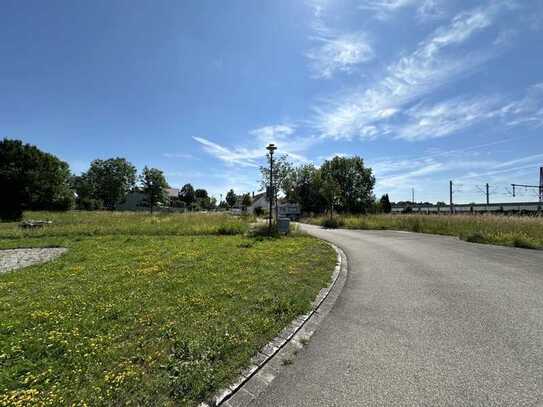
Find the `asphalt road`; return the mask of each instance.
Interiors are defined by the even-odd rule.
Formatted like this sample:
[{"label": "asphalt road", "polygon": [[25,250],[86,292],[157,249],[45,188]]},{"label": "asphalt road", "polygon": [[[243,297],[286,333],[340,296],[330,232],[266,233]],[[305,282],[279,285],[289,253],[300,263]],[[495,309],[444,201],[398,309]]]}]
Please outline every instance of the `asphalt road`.
[{"label": "asphalt road", "polygon": [[262,406],[526,406],[543,405],[543,252],[468,243],[449,237],[390,231],[366,231],[324,230],[314,227],[304,226],[311,234],[330,241],[343,248],[349,258],[350,272],[344,289],[335,306],[306,346],[296,357],[293,364],[284,368],[272,384],[253,405]]}]

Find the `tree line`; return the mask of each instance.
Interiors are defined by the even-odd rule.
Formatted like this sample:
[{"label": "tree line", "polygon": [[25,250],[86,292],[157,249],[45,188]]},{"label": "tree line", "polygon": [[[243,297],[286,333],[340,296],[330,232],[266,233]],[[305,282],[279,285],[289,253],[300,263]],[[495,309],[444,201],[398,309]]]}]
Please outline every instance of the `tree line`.
[{"label": "tree line", "polygon": [[[319,167],[312,164],[294,165],[288,161],[288,156],[283,155],[273,161],[273,188],[289,202],[298,203],[305,213],[314,213],[318,214],[335,212],[359,214],[381,212],[390,212],[392,206],[387,193],[377,200],[373,193],[375,179],[372,169],[365,166],[362,158],[358,156],[348,157],[336,156],[326,161]],[[267,165],[260,168],[262,174],[261,187],[264,188],[270,184],[270,169]]]},{"label": "tree line", "polygon": [[[138,175],[136,167],[123,158],[97,159],[92,161],[88,170],[79,175],[72,175],[67,163],[50,154],[19,140],[4,139],[0,143],[0,182],[3,188],[3,197],[0,201],[0,218],[4,220],[20,219],[24,210],[67,210],[73,208],[85,210],[105,209],[113,210],[123,203],[130,192],[140,192],[144,195],[143,204],[152,211],[158,206],[164,205],[194,210],[228,209],[237,206],[245,208],[251,205],[252,201],[250,194],[237,195],[232,188],[225,196],[225,200],[218,203],[205,189],[195,188],[190,184],[185,184],[176,196],[167,196],[169,186],[161,170],[147,167]],[[325,161],[320,167],[310,164],[296,166],[289,162],[287,156],[281,156],[274,160],[274,190],[289,202],[298,203],[305,213],[355,213],[390,212],[392,205],[387,194],[377,200],[373,193],[375,178],[371,168],[366,167],[361,157],[335,157]],[[268,188],[270,175],[268,166],[262,166],[261,171],[261,190]]]}]

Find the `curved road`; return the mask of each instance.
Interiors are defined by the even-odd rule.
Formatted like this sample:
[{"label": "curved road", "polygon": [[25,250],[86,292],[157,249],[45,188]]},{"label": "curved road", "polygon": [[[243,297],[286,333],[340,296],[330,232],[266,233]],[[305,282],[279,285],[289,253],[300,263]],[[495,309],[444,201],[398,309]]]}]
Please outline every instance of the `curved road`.
[{"label": "curved road", "polygon": [[331,312],[316,331],[308,345],[299,352],[292,365],[284,368],[270,386],[253,405],[264,406],[528,406],[543,405],[543,252],[468,243],[449,237],[390,231],[368,231],[326,230],[304,225],[304,229],[317,237],[328,240],[343,248],[349,258],[350,270],[344,289]]}]

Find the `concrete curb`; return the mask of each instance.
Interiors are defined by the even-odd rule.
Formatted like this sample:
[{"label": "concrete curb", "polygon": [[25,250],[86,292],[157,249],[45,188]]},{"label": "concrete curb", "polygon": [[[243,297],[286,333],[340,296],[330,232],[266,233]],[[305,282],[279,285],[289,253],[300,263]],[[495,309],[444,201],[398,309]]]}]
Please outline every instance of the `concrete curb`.
[{"label": "concrete curb", "polygon": [[337,262],[332,277],[332,281],[328,287],[322,289],[312,303],[311,311],[293,320],[282,332],[266,345],[252,358],[249,366],[243,370],[238,378],[231,386],[221,391],[208,402],[201,403],[199,407],[221,406],[230,407],[237,407],[246,406],[253,402],[272,382],[279,372],[285,365],[290,364],[292,359],[310,338],[325,317],[331,310],[343,288],[347,277],[348,269],[347,258],[343,250],[331,243],[325,242],[335,249],[337,256]]}]

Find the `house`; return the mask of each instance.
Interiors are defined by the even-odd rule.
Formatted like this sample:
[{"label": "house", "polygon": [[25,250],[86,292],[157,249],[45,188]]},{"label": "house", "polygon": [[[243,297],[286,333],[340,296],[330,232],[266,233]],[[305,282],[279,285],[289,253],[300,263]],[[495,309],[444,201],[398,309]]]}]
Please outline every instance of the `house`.
[{"label": "house", "polygon": [[260,208],[264,211],[270,210],[269,209],[269,201],[266,196],[266,192],[261,192],[255,195],[254,191],[252,194],[252,201],[251,205],[247,208],[247,211],[252,214],[255,212],[256,208]]},{"label": "house", "polygon": [[[136,190],[128,193],[124,202],[117,205],[116,209],[123,211],[129,211],[148,210],[149,208],[147,203],[145,194],[140,191]],[[167,208],[176,207],[176,204],[179,200],[179,189],[173,188],[166,188],[165,191],[167,197],[167,201],[162,205],[158,205]]]}]

